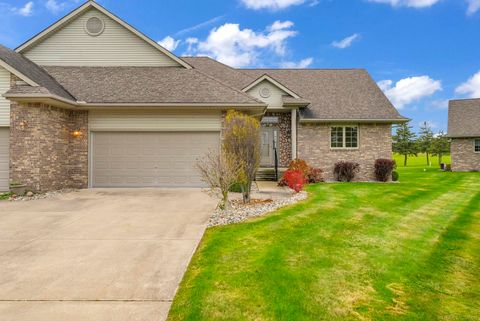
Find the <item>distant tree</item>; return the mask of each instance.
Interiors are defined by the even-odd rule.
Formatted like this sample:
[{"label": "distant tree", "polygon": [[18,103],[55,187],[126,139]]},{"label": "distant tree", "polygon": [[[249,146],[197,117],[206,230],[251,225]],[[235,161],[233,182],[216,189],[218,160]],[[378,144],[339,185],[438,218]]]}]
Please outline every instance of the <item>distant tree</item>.
[{"label": "distant tree", "polygon": [[223,134],[223,147],[225,152],[235,156],[237,160],[241,165],[240,175],[237,180],[242,190],[243,198],[244,203],[250,203],[251,188],[260,164],[260,122],[255,118],[236,111],[230,110],[227,114],[225,120],[225,128]]},{"label": "distant tree", "polygon": [[439,164],[441,164],[443,156],[449,154],[450,152],[450,142],[446,134],[442,131],[440,131],[434,138],[432,149],[432,155],[437,156],[438,156]]},{"label": "distant tree", "polygon": [[426,157],[427,165],[431,166],[429,156],[432,152],[434,141],[434,134],[431,128],[427,122],[424,122],[420,129],[419,137],[418,138],[417,142],[419,151],[426,154]]},{"label": "distant tree", "polygon": [[396,130],[396,134],[393,137],[393,151],[399,154],[404,156],[404,166],[408,166],[407,165],[408,156],[413,155],[417,156],[418,150],[416,140],[416,136],[408,122],[407,123],[403,123],[395,126]]}]

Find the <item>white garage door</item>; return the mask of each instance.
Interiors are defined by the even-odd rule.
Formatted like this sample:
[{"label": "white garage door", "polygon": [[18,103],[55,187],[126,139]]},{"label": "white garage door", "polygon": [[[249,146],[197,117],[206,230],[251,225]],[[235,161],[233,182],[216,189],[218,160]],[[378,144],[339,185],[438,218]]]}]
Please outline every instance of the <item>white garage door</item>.
[{"label": "white garage door", "polygon": [[218,150],[220,142],[220,132],[94,132],[91,136],[92,156],[91,175],[92,187],[198,187],[203,186],[195,166],[196,160],[211,150]]},{"label": "white garage door", "polygon": [[0,128],[0,192],[9,191],[9,128]]}]

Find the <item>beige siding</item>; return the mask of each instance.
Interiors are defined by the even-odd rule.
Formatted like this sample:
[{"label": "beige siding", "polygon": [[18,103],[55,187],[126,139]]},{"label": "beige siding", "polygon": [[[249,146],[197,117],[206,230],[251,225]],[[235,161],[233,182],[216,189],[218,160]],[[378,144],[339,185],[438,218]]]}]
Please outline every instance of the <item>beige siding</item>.
[{"label": "beige siding", "polygon": [[214,112],[198,113],[188,112],[182,113],[170,111],[158,112],[160,111],[149,110],[151,111],[90,111],[89,116],[89,129],[93,131],[98,130],[108,131],[109,130],[136,131],[217,131],[221,129],[221,117],[220,112]]},{"label": "beige siding", "polygon": [[8,191],[9,187],[9,128],[0,128],[0,192]]},{"label": "beige siding", "polygon": [[92,148],[92,162],[91,187],[199,187],[203,186],[199,172],[195,166],[198,159],[211,151],[219,149],[220,139],[220,132],[93,132],[91,136]]},{"label": "beige siding", "polygon": [[[283,103],[282,96],[289,95],[279,88],[268,81],[264,80],[252,88],[247,91],[247,93],[256,98],[268,104],[268,108],[283,108]],[[270,92],[270,97],[265,98],[260,95],[260,90],[263,88],[268,88]]]},{"label": "beige siding", "polygon": [[10,73],[6,70],[0,67],[0,127],[4,127],[9,126],[10,122],[10,102],[2,96],[5,93],[10,89]]},{"label": "beige siding", "polygon": [[[29,50],[23,53],[30,59],[40,65],[81,66],[179,66],[179,64],[116,22],[97,10],[92,8],[72,21],[67,25]],[[101,17],[105,24],[105,30],[101,35],[93,37],[86,33],[84,26],[86,21],[93,16]]]}]

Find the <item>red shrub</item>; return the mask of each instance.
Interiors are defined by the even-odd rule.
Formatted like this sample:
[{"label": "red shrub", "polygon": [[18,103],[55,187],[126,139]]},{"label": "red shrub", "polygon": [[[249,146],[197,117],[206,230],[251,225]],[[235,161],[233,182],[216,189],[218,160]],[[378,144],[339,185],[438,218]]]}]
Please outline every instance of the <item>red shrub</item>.
[{"label": "red shrub", "polygon": [[360,166],[359,164],[354,162],[350,162],[340,161],[335,164],[334,169],[334,175],[336,179],[337,180],[341,182],[351,182],[354,178],[356,174],[360,171]]},{"label": "red shrub", "polygon": [[375,174],[376,180],[382,182],[386,182],[392,177],[392,173],[393,171],[396,167],[396,163],[394,160],[386,159],[377,159],[374,166],[375,168]]},{"label": "red shrub", "polygon": [[308,174],[306,175],[306,179],[309,184],[312,184],[322,182],[324,181],[323,176],[323,170],[319,168],[310,168]]},{"label": "red shrub", "polygon": [[308,164],[304,160],[300,159],[295,159],[290,162],[288,169],[291,170],[297,170],[301,171],[304,176],[308,175],[310,168]]},{"label": "red shrub", "polygon": [[287,184],[289,188],[290,188],[296,192],[296,193],[300,192],[303,188],[306,181],[305,180],[304,174],[299,170],[287,170],[284,175],[283,178]]}]

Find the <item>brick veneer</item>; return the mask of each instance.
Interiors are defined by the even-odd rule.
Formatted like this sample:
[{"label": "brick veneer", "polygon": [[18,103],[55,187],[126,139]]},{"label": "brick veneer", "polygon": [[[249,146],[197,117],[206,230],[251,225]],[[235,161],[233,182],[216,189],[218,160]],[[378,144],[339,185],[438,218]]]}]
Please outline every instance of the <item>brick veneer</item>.
[{"label": "brick veneer", "polygon": [[[72,111],[38,103],[22,104],[11,102],[10,158],[10,180],[16,182],[23,183],[35,191],[44,191],[68,188],[87,188],[88,182],[88,111]],[[79,137],[73,137],[72,132],[79,129],[83,134]]]},{"label": "brick veneer", "polygon": [[480,153],[476,153],[474,150],[474,143],[475,139],[471,138],[454,138],[451,142],[452,171],[480,171]]},{"label": "brick veneer", "polygon": [[279,148],[278,152],[279,156],[279,165],[282,167],[287,167],[292,159],[291,134],[291,112],[267,112],[264,117],[278,117],[279,121],[278,124],[262,124],[262,127],[278,127],[279,131],[279,138],[278,136],[279,144]]},{"label": "brick veneer", "polygon": [[376,159],[381,158],[392,159],[392,151],[391,124],[359,124],[359,148],[354,150],[332,150],[330,147],[330,124],[299,124],[298,129],[298,157],[307,161],[309,165],[321,168],[325,171],[325,180],[334,180],[333,172],[334,164],[339,161],[353,161],[360,164],[360,172],[355,179],[358,181],[365,181],[374,180],[374,163]]}]

